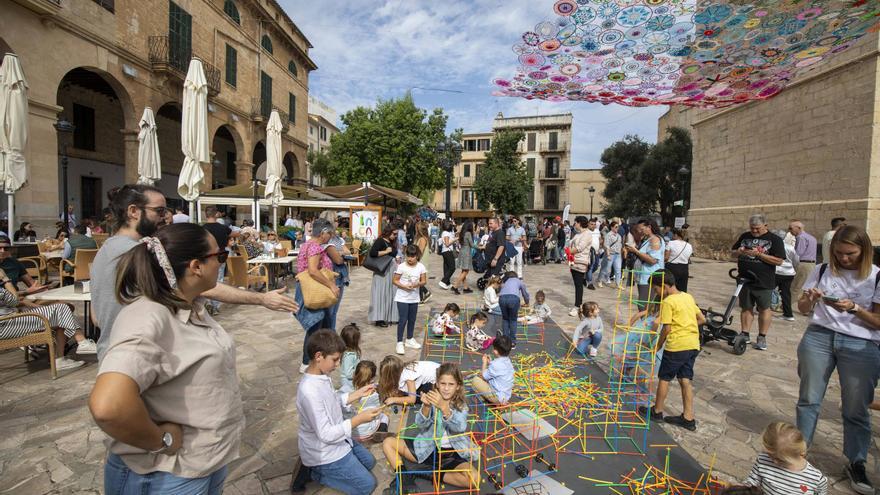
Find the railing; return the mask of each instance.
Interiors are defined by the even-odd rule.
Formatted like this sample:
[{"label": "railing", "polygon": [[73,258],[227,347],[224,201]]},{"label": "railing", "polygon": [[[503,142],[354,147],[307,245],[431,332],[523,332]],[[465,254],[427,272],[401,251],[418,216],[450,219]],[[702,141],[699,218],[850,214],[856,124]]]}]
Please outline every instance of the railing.
[{"label": "railing", "polygon": [[540,152],[544,153],[551,152],[557,153],[562,153],[567,152],[567,142],[561,141],[557,141],[556,143],[544,142],[540,143]]},{"label": "railing", "polygon": [[[188,71],[190,61],[194,56],[191,51],[184,50],[180,51],[172,50],[168,36],[150,36],[148,40],[149,50],[149,58],[154,70],[166,72],[173,74],[180,79],[184,80]],[[202,63],[208,87],[208,96],[216,96],[221,91],[221,71],[200,57]]]},{"label": "railing", "polygon": [[540,170],[539,173],[539,180],[565,180],[567,176],[567,170],[560,170],[555,173],[549,173],[545,170]]},{"label": "railing", "polygon": [[467,177],[458,177],[457,180],[459,186],[472,186],[475,182],[475,177],[471,176]]},{"label": "railing", "polygon": [[259,97],[255,97],[251,99],[251,119],[256,122],[263,122],[267,124],[270,116],[273,109],[278,112],[282,125],[282,132],[287,132],[289,128],[289,115],[278,107],[271,104],[272,103]]}]

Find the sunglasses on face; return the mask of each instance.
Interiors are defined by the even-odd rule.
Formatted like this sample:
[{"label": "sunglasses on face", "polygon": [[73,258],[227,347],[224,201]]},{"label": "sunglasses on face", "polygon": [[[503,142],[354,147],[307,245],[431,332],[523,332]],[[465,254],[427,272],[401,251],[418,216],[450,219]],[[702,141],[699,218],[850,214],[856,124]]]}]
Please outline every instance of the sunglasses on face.
[{"label": "sunglasses on face", "polygon": [[222,264],[226,262],[229,254],[228,251],[220,250],[220,251],[206,255],[203,259],[208,259],[216,256],[219,264]]},{"label": "sunglasses on face", "polygon": [[164,216],[169,210],[168,208],[164,207],[156,207],[144,206],[143,209],[148,210],[154,211],[158,216]]}]

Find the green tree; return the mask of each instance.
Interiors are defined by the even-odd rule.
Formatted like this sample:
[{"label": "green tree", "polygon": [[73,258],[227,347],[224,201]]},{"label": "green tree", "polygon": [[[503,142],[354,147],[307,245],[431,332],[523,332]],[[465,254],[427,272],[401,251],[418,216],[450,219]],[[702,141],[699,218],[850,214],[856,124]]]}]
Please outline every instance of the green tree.
[{"label": "green tree", "polygon": [[604,193],[606,201],[603,210],[606,217],[627,217],[647,214],[653,211],[653,197],[650,186],[640,182],[640,172],[652,145],[642,141],[638,136],[628,135],[622,140],[614,143],[603,151],[601,158],[602,167],[601,172],[607,181]]},{"label": "green tree", "polygon": [[415,105],[411,95],[407,94],[403,98],[377,102],[375,108],[358,107],[344,114],[341,118],[345,129],[332,137],[328,161],[319,173],[326,179],[328,185],[356,184],[365,181],[409,192],[417,196],[423,196],[443,186],[443,173],[438,166],[434,150],[437,144],[444,139],[447,117],[440,108],[429,114]]},{"label": "green tree", "polygon": [[[670,127],[667,131],[667,138],[653,146],[645,160],[640,172],[640,183],[651,185],[655,195],[656,212],[660,214],[664,225],[673,225],[675,216],[674,203],[690,197],[690,173],[683,176],[678,172],[684,167],[690,170],[692,162],[692,144],[689,132],[685,129],[680,127]],[[683,213],[683,206],[678,212]]]},{"label": "green tree", "polygon": [[495,135],[491,145],[491,149],[486,154],[486,161],[480,168],[474,183],[474,191],[482,209],[487,209],[490,204],[501,213],[518,215],[524,213],[528,204],[528,195],[532,187],[532,182],[528,174],[525,164],[521,161],[517,152],[517,145],[524,137],[524,132],[502,131]]},{"label": "green tree", "polygon": [[331,160],[328,152],[323,150],[316,151],[311,149],[307,154],[307,159],[312,173],[325,177],[328,172],[329,172]]}]

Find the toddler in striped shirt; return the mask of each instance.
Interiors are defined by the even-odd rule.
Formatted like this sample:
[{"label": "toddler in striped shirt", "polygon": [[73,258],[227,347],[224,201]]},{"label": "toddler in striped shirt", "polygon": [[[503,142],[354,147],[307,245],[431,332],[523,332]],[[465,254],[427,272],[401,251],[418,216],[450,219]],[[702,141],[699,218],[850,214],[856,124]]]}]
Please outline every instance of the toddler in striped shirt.
[{"label": "toddler in striped shirt", "polygon": [[806,460],[807,446],[802,434],[795,426],[782,422],[772,422],[764,431],[762,439],[765,451],[759,455],[748,477],[745,481],[746,485],[760,487],[764,495],[790,495],[794,494],[811,495],[828,495],[828,482],[826,477]]}]

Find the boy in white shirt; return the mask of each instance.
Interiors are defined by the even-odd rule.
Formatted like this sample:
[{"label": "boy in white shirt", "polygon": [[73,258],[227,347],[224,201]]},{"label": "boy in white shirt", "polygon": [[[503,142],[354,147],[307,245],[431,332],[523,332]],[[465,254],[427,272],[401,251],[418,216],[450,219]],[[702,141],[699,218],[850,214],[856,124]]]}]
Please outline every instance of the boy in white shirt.
[{"label": "boy in white shirt", "polygon": [[323,328],[311,335],[307,345],[310,363],[298,386],[296,402],[300,423],[298,430],[298,444],[300,456],[292,478],[291,493],[304,493],[306,481],[312,479],[332,488],[349,494],[370,495],[377,486],[376,478],[370,473],[376,462],[374,456],[360,444],[352,440],[352,428],[374,420],[381,412],[381,408],[373,408],[362,411],[349,420],[343,420],[343,408],[374,392],[375,386],[371,384],[351,393],[336,393],[329,375],[338,367],[345,344],[335,332]]}]

